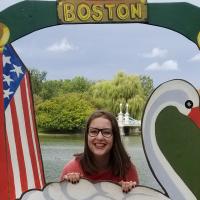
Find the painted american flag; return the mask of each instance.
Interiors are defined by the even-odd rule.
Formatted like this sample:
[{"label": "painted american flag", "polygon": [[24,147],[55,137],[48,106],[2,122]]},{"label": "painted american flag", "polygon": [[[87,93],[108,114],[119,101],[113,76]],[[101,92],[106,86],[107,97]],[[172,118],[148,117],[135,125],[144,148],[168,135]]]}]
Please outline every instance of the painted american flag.
[{"label": "painted american flag", "polygon": [[44,173],[38,137],[36,129],[30,83],[29,74],[26,68],[16,53],[11,45],[6,45],[0,55],[0,71],[1,75],[0,82],[0,120],[0,154],[2,162],[0,168],[0,199],[13,200],[20,197],[22,193],[29,189],[36,188],[41,189],[45,183]]}]

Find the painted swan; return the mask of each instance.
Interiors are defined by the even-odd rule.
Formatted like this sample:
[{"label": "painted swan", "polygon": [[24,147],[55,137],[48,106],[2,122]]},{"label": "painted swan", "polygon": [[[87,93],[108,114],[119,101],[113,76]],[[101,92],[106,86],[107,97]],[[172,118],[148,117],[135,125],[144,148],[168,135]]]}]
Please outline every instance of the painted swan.
[{"label": "painted swan", "polygon": [[[156,134],[156,121],[158,116],[162,110],[169,106],[172,106],[177,109],[179,113],[190,118],[190,122],[194,125],[191,120],[197,125],[197,129],[200,127],[199,96],[197,91],[192,85],[187,82],[183,80],[171,80],[159,86],[153,93],[147,103],[143,117],[142,127],[143,139],[143,143],[146,155],[151,168],[157,179],[170,198],[174,200],[197,200],[197,196],[189,188],[181,178],[171,166],[161,150],[160,147],[162,145],[164,150],[168,144],[170,149],[170,142],[174,142],[172,141],[175,140],[176,134],[174,134],[169,143],[165,144],[167,142],[165,141],[159,146],[158,136]],[[196,163],[190,163],[187,165],[196,165]],[[196,136],[198,140],[200,139],[199,136]],[[185,141],[186,145],[189,141]],[[184,159],[188,159],[186,155]],[[170,126],[168,123],[168,130]],[[184,129],[188,129],[185,126]],[[171,133],[169,129],[169,135]],[[190,130],[188,135],[191,133]],[[182,148],[187,148],[186,146]],[[178,170],[180,171],[184,169]],[[195,193],[199,193],[198,191]],[[184,137],[184,135],[181,136]],[[184,168],[184,166],[181,167]],[[195,175],[198,176],[198,174]]]}]

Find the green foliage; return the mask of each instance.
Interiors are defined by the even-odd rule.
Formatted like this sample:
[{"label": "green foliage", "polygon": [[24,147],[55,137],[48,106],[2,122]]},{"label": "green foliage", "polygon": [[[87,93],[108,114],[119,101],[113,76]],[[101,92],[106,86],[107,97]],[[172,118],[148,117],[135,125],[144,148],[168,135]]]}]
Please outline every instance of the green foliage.
[{"label": "green foliage", "polygon": [[129,105],[129,112],[132,118],[141,119],[143,108],[148,97],[153,89],[153,81],[150,77],[146,76],[128,75],[122,72],[117,73],[115,77],[111,80],[93,82],[81,76],[74,77],[73,79],[59,80],[46,80],[47,72],[41,72],[32,68],[30,71],[33,92],[35,111],[36,109],[36,118],[39,128],[54,130],[72,130],[81,129],[84,125],[86,119],[94,109],[105,109],[117,115],[119,111],[119,106],[121,102],[123,111],[125,113],[125,106],[127,102]]},{"label": "green foliage", "polygon": [[60,96],[58,95],[64,94],[63,89],[62,91],[63,81],[61,80],[48,80],[43,83],[42,88],[40,92],[40,95],[43,100],[47,100],[52,98],[55,97]]},{"label": "green foliage", "polygon": [[93,83],[83,77],[76,76],[78,77],[75,77],[71,80],[65,79],[67,80],[48,80],[44,82],[43,81],[42,87],[39,93],[40,96],[45,100],[65,94],[70,93],[76,92],[74,93],[80,93],[87,92]]},{"label": "green foliage", "polygon": [[43,100],[39,95],[35,94],[33,94],[34,105],[35,111],[37,114],[38,106],[39,104],[43,102]]},{"label": "green foliage", "polygon": [[43,83],[46,79],[47,72],[36,70],[38,69],[29,69],[29,71],[31,79],[32,90],[33,94],[40,95],[40,93],[42,89]]},{"label": "green foliage", "polygon": [[[129,111],[131,116],[138,119],[141,118],[141,117],[145,102],[147,98],[146,94],[149,94],[149,89],[153,89],[149,86],[151,86],[151,80],[150,78],[135,76],[137,75],[127,75],[123,72],[119,72],[114,78],[113,80],[107,81],[100,81],[91,87],[90,92],[91,96],[93,97],[93,101],[98,108],[105,108],[110,111],[113,112],[116,116],[119,111],[119,106],[121,102],[123,106],[123,110],[125,111],[125,104],[128,103],[129,105]],[[141,80],[146,80],[146,82],[144,81],[142,82]]]},{"label": "green foliage", "polygon": [[70,87],[71,91],[69,92],[76,92],[80,93],[88,91],[88,90],[93,83],[94,82],[88,81],[86,78],[78,76],[72,79],[70,84],[71,88]]},{"label": "green foliage", "polygon": [[153,80],[148,76],[140,76],[141,83],[144,90],[145,97],[148,98],[153,90],[154,89],[153,86]]},{"label": "green foliage", "polygon": [[42,128],[54,130],[62,130],[60,131],[69,130],[74,130],[83,128],[87,117],[91,114],[94,109],[92,105],[88,102],[85,95],[76,93],[68,93],[70,94],[60,96],[52,99],[51,100],[47,100],[42,103],[38,105],[37,115],[36,120],[37,118],[37,123],[40,128]]}]

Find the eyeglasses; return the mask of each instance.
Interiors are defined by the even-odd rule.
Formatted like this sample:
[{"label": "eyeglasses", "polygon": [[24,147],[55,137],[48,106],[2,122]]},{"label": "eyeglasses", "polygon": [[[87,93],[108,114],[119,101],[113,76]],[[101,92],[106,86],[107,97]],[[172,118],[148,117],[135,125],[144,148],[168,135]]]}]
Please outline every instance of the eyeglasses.
[{"label": "eyeglasses", "polygon": [[88,134],[92,137],[96,137],[99,133],[100,131],[102,135],[106,138],[108,138],[112,136],[113,134],[112,133],[112,129],[108,128],[99,129],[99,128],[90,127],[89,130]]}]

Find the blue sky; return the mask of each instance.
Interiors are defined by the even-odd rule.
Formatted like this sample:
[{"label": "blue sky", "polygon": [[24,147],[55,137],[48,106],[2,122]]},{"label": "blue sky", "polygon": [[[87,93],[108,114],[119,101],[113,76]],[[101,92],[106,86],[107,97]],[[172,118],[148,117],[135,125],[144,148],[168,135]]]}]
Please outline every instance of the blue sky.
[{"label": "blue sky", "polygon": [[[47,79],[67,79],[76,76],[83,76],[91,80],[108,79],[112,79],[115,74],[119,71],[123,71],[128,74],[149,75],[154,81],[155,86],[165,81],[176,78],[182,78],[192,83],[196,88],[200,88],[200,52],[196,45],[180,34],[164,28],[140,24],[101,24],[96,25],[93,24],[89,25],[61,25],[37,31],[26,36],[14,42],[13,45],[27,67],[35,68],[47,72]],[[1,9],[6,1],[10,6],[15,1],[2,0]],[[200,0],[196,1],[187,1],[200,7]],[[150,2],[159,2],[154,0],[149,1]]]}]

